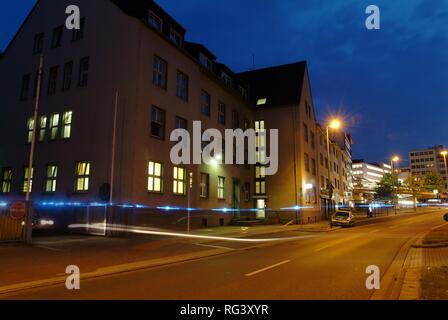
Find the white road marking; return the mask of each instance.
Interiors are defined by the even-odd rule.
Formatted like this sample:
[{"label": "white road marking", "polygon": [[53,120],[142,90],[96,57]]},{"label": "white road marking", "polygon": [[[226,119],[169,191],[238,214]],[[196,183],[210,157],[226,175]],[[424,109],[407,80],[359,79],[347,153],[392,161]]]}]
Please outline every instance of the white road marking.
[{"label": "white road marking", "polygon": [[55,248],[39,245],[38,246],[34,246],[42,249],[50,250],[51,251],[64,252],[65,250]]},{"label": "white road marking", "polygon": [[290,260],[287,260],[276,264],[259,270],[249,273],[244,276],[249,277],[250,277],[258,274],[275,268],[285,264],[291,262]]},{"label": "white road marking", "polygon": [[314,252],[319,252],[337,245],[344,242],[348,241],[353,240],[362,236],[362,234],[359,234],[354,236],[343,238],[339,240],[334,241],[330,243],[315,250]]},{"label": "white road marking", "polygon": [[222,246],[207,245],[207,244],[196,243],[195,245],[199,246],[208,247],[220,249],[232,250],[236,250],[233,248]]}]

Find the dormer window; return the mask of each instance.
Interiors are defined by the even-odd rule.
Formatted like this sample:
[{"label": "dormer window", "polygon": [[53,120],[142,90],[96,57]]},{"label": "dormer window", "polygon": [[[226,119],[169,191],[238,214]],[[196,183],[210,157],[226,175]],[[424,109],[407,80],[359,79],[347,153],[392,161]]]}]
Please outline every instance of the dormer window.
[{"label": "dormer window", "polygon": [[211,60],[204,55],[205,54],[200,53],[200,57],[199,58],[200,64],[204,66],[205,67],[210,70],[212,66],[212,64]]},{"label": "dormer window", "polygon": [[171,27],[170,36],[170,40],[178,46],[182,46],[182,38],[180,34],[173,29]]},{"label": "dormer window", "polygon": [[232,84],[232,78],[227,74],[223,71],[221,73],[221,78],[227,85],[231,86]]},{"label": "dormer window", "polygon": [[257,106],[259,106],[266,105],[267,101],[267,98],[261,98],[257,100]]},{"label": "dormer window", "polygon": [[153,27],[160,32],[162,31],[162,19],[160,18],[155,14],[151,11],[149,14],[148,21],[149,24]]},{"label": "dormer window", "polygon": [[241,95],[245,98],[249,97],[248,96],[247,90],[242,86],[240,85],[239,84],[238,89]]}]

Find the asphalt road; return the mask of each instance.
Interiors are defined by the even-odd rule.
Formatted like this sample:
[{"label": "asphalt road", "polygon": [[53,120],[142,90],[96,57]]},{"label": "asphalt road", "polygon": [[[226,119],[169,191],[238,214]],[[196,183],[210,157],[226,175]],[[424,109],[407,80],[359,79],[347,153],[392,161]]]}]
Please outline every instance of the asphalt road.
[{"label": "asphalt road", "polygon": [[[7,298],[12,299],[151,299],[184,300],[201,299],[205,300],[274,299],[296,300],[321,299],[369,299],[373,292],[366,289],[366,266],[375,265],[379,267],[383,276],[389,268],[403,246],[413,237],[443,223],[443,211],[437,210],[422,215],[398,217],[382,222],[326,233],[313,234],[312,237],[274,244],[263,244],[258,247],[245,250],[236,250],[227,254],[204,259],[89,280],[81,281],[81,289],[77,291],[69,291],[63,286],[52,287],[25,292]],[[232,247],[233,243],[218,242],[205,245],[220,247]]]}]

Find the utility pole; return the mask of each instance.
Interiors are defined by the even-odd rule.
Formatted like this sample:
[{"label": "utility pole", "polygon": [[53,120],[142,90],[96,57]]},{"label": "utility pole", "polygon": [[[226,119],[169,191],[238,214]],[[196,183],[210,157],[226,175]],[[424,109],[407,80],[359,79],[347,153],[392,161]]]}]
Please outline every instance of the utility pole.
[{"label": "utility pole", "polygon": [[111,169],[110,188],[110,192],[109,203],[111,207],[113,203],[114,178],[115,172],[115,164],[116,142],[116,136],[117,122],[118,102],[119,94],[116,90],[115,99],[114,117],[113,128],[112,148],[111,163]]},{"label": "utility pole", "polygon": [[327,150],[327,159],[328,179],[328,183],[327,188],[329,196],[329,218],[331,218],[332,204],[333,193],[333,189],[331,175],[331,163],[330,158],[331,160],[330,147],[330,131],[329,133],[330,128],[327,126],[326,130]]},{"label": "utility pole", "polygon": [[32,204],[30,200],[31,188],[32,188],[31,184],[33,172],[33,161],[36,143],[36,138],[38,122],[39,103],[40,99],[41,90],[41,86],[43,67],[43,55],[40,55],[39,60],[39,65],[37,73],[36,93],[34,109],[33,126],[28,166],[27,188],[26,193],[26,212],[25,235],[25,242],[32,242],[32,230],[33,212],[33,208]]}]

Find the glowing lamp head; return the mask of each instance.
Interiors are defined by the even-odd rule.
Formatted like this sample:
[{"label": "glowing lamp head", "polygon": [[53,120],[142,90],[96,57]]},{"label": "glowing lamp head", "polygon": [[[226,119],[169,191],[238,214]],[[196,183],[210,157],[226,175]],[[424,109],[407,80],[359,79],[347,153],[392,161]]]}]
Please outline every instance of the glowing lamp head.
[{"label": "glowing lamp head", "polygon": [[330,123],[329,126],[330,128],[335,130],[339,129],[342,125],[341,121],[337,119],[333,119]]},{"label": "glowing lamp head", "polygon": [[441,152],[441,155],[445,157],[448,155],[448,151],[445,150]]},{"label": "glowing lamp head", "polygon": [[398,156],[394,156],[396,157],[393,157],[392,161],[396,163],[400,161],[400,158]]}]

